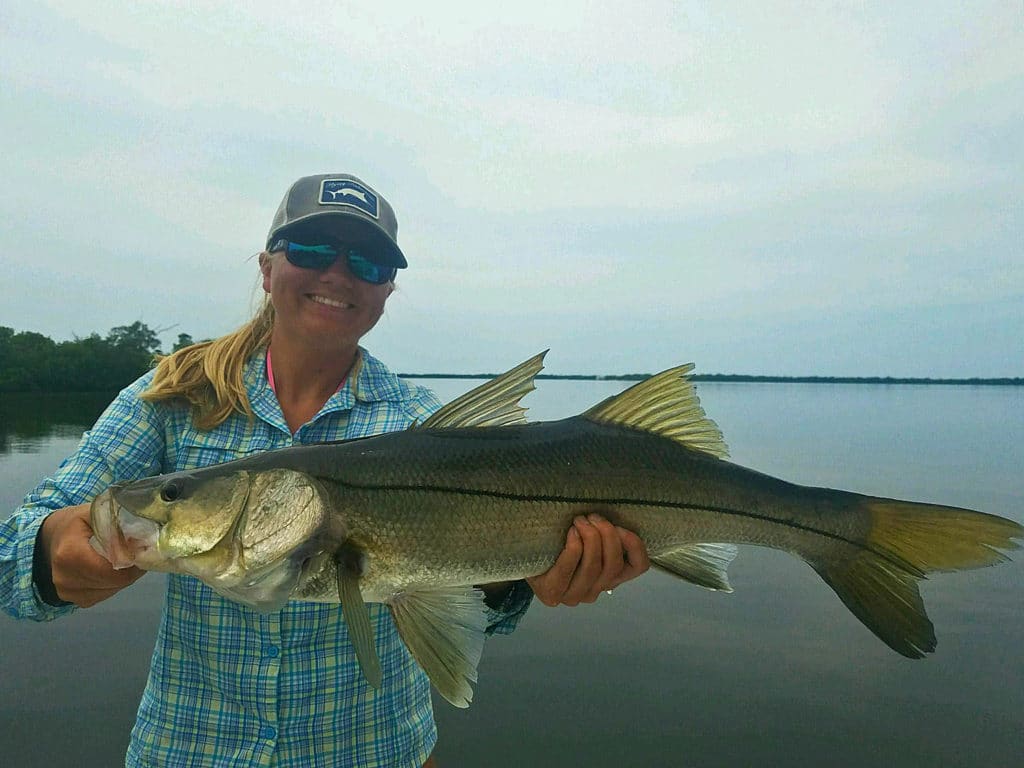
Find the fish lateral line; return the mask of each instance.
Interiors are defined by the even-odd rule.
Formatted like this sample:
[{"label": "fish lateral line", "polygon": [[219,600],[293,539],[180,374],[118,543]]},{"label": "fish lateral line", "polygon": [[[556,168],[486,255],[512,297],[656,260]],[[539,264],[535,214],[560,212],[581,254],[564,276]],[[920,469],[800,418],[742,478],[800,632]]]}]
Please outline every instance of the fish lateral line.
[{"label": "fish lateral line", "polygon": [[361,484],[348,481],[332,480],[336,485],[360,491],[446,493],[464,496],[494,498],[512,501],[566,504],[586,504],[611,507],[620,506],[631,506],[685,510],[690,509],[764,522],[819,536],[848,545],[875,555],[906,572],[920,578],[926,578],[925,573],[907,569],[907,564],[899,561],[883,550],[875,550],[870,544],[796,522],[731,508],[672,501],[656,501],[627,498],[604,499],[546,495],[529,495],[503,491],[480,489],[471,489],[432,485],[393,485]]}]

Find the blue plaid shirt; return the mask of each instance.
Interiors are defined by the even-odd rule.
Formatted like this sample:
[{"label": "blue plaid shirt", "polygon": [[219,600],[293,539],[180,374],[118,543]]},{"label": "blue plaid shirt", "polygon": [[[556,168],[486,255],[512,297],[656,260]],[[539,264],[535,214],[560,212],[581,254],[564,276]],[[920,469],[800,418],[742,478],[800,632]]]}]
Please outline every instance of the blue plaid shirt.
[{"label": "blue plaid shirt", "polygon": [[[339,605],[293,602],[277,613],[261,614],[225,599],[194,578],[172,574],[149,676],[126,757],[126,766],[421,766],[437,741],[428,680],[402,643],[386,606],[369,604],[384,676],[380,691],[368,686],[359,669]],[[0,604],[13,616],[48,621],[75,609],[45,604],[32,580],[32,556],[38,528],[49,511],[89,501],[112,482],[219,463],[261,451],[299,444],[360,437],[403,428],[435,411],[440,404],[430,391],[401,380],[362,349],[358,375],[331,397],[316,416],[292,435],[267,381],[263,354],[254,355],[246,366],[245,385],[256,419],[234,414],[212,431],[196,429],[188,408],[164,403],[146,403],[137,396],[151,384],[152,371],[121,392],[82,440],[75,454],[25,498],[25,504],[0,526]],[[492,612],[490,632],[510,633],[529,606],[531,591],[518,583],[500,610]]]}]

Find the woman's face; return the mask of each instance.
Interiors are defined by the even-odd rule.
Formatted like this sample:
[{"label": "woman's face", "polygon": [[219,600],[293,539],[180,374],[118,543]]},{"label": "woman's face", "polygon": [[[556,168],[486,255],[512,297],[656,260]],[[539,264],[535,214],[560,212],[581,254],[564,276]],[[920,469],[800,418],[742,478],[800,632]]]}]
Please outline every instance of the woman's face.
[{"label": "woman's face", "polygon": [[326,269],[309,269],[293,266],[282,252],[261,254],[260,262],[264,290],[269,294],[275,310],[275,331],[279,330],[298,342],[315,348],[347,350],[356,346],[361,338],[374,326],[382,314],[386,300],[393,290],[393,282],[377,285],[356,278],[349,270],[345,258],[339,258]]}]

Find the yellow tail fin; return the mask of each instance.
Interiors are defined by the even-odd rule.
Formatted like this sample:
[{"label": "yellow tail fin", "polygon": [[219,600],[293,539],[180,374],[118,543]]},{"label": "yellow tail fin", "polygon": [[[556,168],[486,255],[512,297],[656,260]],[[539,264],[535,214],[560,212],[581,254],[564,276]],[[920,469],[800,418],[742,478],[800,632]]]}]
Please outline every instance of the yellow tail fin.
[{"label": "yellow tail fin", "polygon": [[918,583],[928,572],[961,570],[993,565],[1008,559],[1001,551],[1019,548],[1016,540],[1024,537],[1024,527],[1010,520],[965,509],[866,497],[863,502],[873,521],[864,548],[852,556],[812,565],[851,611],[874,633],[896,651],[909,658],[919,658],[936,648],[935,634],[918,590]]}]

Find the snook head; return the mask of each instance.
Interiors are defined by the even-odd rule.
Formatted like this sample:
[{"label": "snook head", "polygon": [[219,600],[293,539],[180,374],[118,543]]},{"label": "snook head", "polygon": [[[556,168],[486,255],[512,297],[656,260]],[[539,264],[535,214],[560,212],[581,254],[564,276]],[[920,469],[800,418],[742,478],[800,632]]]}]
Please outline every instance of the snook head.
[{"label": "snook head", "polygon": [[304,564],[326,551],[328,520],[324,490],[314,478],[297,471],[281,469],[258,471],[237,470],[228,472],[213,468],[160,476],[110,487],[92,502],[93,546],[118,569],[134,565],[143,569],[194,575],[227,597],[263,611],[282,607],[301,578]]}]

